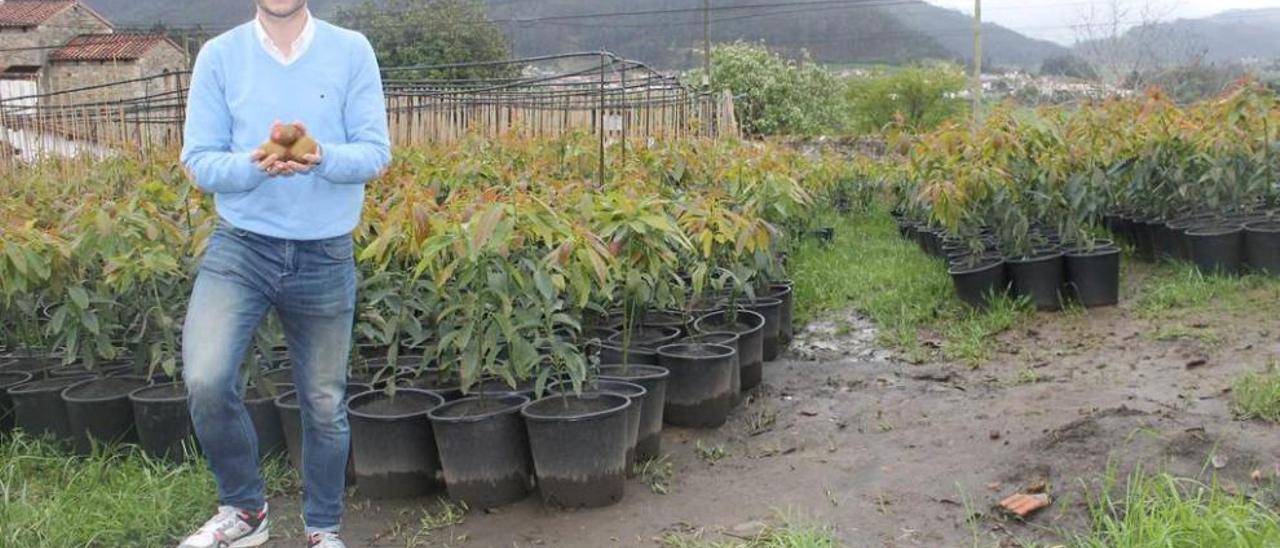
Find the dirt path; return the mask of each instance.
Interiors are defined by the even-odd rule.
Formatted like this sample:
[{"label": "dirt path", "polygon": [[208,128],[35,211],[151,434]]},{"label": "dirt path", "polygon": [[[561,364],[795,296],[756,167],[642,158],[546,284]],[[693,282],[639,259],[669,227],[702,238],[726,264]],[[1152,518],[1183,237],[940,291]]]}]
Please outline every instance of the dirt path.
[{"label": "dirt path", "polygon": [[[717,431],[667,430],[664,441],[674,470],[668,495],[653,494],[640,480],[629,483],[627,499],[611,508],[568,513],[544,510],[535,497],[493,513],[474,512],[460,525],[418,535],[420,546],[651,546],[666,532],[703,530],[707,540],[730,540],[787,515],[830,528],[848,546],[960,546],[1062,540],[1058,532],[1084,525],[1084,485],[1095,488],[1110,462],[1127,471],[1133,465],[1201,478],[1212,472],[1237,492],[1257,492],[1251,473],[1260,470],[1270,486],[1279,470],[1280,440],[1273,426],[1231,420],[1227,391],[1236,374],[1257,369],[1280,354],[1272,307],[1251,317],[1140,320],[1129,308],[1038,315],[1036,323],[1002,335],[995,357],[977,370],[954,364],[908,365],[874,344],[874,328],[856,317],[809,326],[781,361],[766,366],[766,386]],[[372,503],[355,499],[347,515],[346,531],[352,545],[406,546],[419,531],[423,502]],[[991,507],[1005,495],[1037,482],[1046,482],[1055,503],[1025,523],[1000,517]],[[699,448],[723,448],[726,455],[714,464],[700,456]],[[297,500],[277,501],[278,516],[297,512]],[[296,519],[283,527],[297,533]]]}]

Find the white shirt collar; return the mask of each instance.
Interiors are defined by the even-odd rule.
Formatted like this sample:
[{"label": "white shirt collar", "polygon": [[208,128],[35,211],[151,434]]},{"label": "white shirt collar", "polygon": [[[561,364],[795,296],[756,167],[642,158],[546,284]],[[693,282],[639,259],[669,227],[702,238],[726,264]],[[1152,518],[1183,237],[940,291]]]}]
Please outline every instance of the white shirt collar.
[{"label": "white shirt collar", "polygon": [[306,16],[306,23],[301,33],[292,45],[290,53],[287,57],[270,37],[262,23],[260,18],[255,16],[254,23],[255,33],[259,41],[267,53],[277,61],[286,66],[291,64],[303,55],[310,46],[314,38],[316,31],[313,17],[308,8],[305,12]]}]

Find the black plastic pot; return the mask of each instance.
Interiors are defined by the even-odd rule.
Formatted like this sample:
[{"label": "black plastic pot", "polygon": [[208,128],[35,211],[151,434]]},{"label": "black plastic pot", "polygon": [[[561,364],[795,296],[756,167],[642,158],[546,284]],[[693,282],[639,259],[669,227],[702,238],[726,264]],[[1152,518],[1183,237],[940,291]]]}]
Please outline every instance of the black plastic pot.
[{"label": "black plastic pot", "polygon": [[1273,275],[1280,275],[1280,221],[1256,221],[1245,226],[1245,240],[1246,262],[1252,269]]},{"label": "black plastic pot", "polygon": [[623,363],[634,364],[657,365],[657,355],[655,349],[635,345],[625,349],[620,345],[609,343],[603,343],[597,347],[595,353],[600,363]]},{"label": "black plastic pot", "polygon": [[1,370],[8,372],[29,372],[33,374],[33,380],[40,380],[46,378],[48,370],[62,365],[62,358],[53,356],[14,356],[10,360]]},{"label": "black plastic pot", "polygon": [[358,369],[350,372],[348,376],[348,383],[371,386],[375,389],[380,389],[384,388],[397,377],[399,370],[388,366]]},{"label": "black plastic pot", "polygon": [[[737,350],[740,336],[734,332],[722,331],[695,335],[687,338],[681,342],[695,343],[718,344],[728,346]],[[738,353],[735,351],[733,359],[731,385],[731,390],[733,395],[732,404],[735,408],[742,401],[741,366]]]},{"label": "black plastic pot", "polygon": [[1015,295],[1028,297],[1038,310],[1060,310],[1062,306],[1062,294],[1065,283],[1065,275],[1064,256],[1060,251],[1042,252],[1032,257],[1005,259]]},{"label": "black plastic pot", "polygon": [[986,309],[989,305],[989,301],[992,296],[1003,294],[1007,291],[1009,284],[1004,259],[998,258],[989,259],[972,266],[964,265],[953,265],[948,272],[952,279],[958,297],[964,302],[978,309]]},{"label": "black plastic pot", "polygon": [[69,365],[61,365],[49,368],[45,370],[46,376],[50,378],[59,377],[83,377],[88,375],[109,376],[129,373],[132,368],[132,363],[111,362],[101,363],[96,365],[91,369],[87,368],[84,363],[77,362]]},{"label": "black plastic pot", "polygon": [[281,413],[276,407],[274,403],[275,398],[293,390],[291,383],[282,383],[274,385],[274,392],[259,386],[249,387],[243,398],[244,404],[253,424],[258,440],[258,449],[260,458],[265,459],[269,457],[283,455],[286,450],[286,442],[281,420]]},{"label": "black plastic pot", "polygon": [[493,398],[468,397],[447,403],[427,413],[433,428],[447,490],[451,499],[477,509],[493,508],[523,499],[532,488],[532,465],[526,428],[519,410],[530,400],[517,394]]},{"label": "black plastic pot", "polygon": [[668,424],[697,428],[714,428],[724,424],[732,407],[733,393],[731,383],[731,377],[737,350],[731,346],[696,343],[682,343],[665,346],[659,349],[660,364],[670,372],[665,404],[664,419]]},{"label": "black plastic pot", "polygon": [[1200,272],[1207,275],[1236,275],[1241,272],[1244,258],[1244,231],[1239,225],[1228,225],[1215,224],[1194,227],[1185,233],[1191,245],[1192,261]]},{"label": "black plastic pot", "polygon": [[662,433],[667,386],[670,373],[664,367],[649,365],[617,365],[611,364],[599,366],[599,378],[607,380],[618,380],[637,384],[645,388],[646,392],[641,407],[639,425],[635,447],[635,460],[641,462],[661,457]]},{"label": "black plastic pot", "polygon": [[1101,246],[1092,250],[1078,249],[1069,250],[1065,255],[1065,263],[1067,282],[1073,296],[1081,305],[1088,307],[1111,306],[1119,302],[1120,251],[1113,246]]},{"label": "black plastic pot", "polygon": [[822,242],[827,243],[833,242],[835,237],[835,227],[823,227],[814,231],[813,234],[815,238]]},{"label": "black plastic pot", "polygon": [[357,485],[361,495],[377,499],[418,497],[430,492],[440,470],[439,458],[428,412],[445,403],[444,398],[430,391],[407,388],[396,390],[393,396],[383,391],[368,391],[351,397],[347,403],[351,426],[352,456]]},{"label": "black plastic pot", "polygon": [[138,441],[144,452],[154,458],[167,460],[180,464],[188,457],[187,448],[192,447],[193,432],[185,387],[179,383],[168,383],[135,389],[129,396],[137,431]]},{"label": "black plastic pot", "polygon": [[588,508],[606,506],[620,501],[624,496],[627,435],[627,410],[633,403],[625,395],[603,392],[585,392],[580,395],[561,394],[541,399],[525,405],[521,410],[527,429],[540,492],[545,503],[551,506],[565,508]]},{"label": "black plastic pot", "polygon": [[70,441],[72,436],[72,429],[67,412],[67,407],[61,396],[61,392],[69,386],[93,377],[67,377],[61,378],[35,380],[11,387],[6,391],[13,403],[14,426],[35,437],[49,436],[59,440]]},{"label": "black plastic pot", "polygon": [[695,332],[704,334],[727,331],[739,334],[737,355],[740,371],[740,383],[742,391],[752,390],[762,382],[763,364],[763,333],[765,321],[763,316],[755,312],[747,310],[737,310],[735,322],[730,322],[730,311],[716,312],[699,318],[695,323]]},{"label": "black plastic pot", "polygon": [[14,371],[10,372],[0,371],[0,433],[10,431],[14,425],[14,414],[13,401],[7,392],[9,388],[31,381],[33,375],[29,372]]},{"label": "black plastic pot", "polygon": [[1115,226],[1113,229],[1113,234],[1117,239],[1122,240],[1131,244],[1135,244],[1136,236],[1134,232],[1134,222],[1133,218],[1126,215],[1116,215],[1115,220]]},{"label": "black plastic pot", "polygon": [[[635,452],[643,411],[647,398],[647,391],[642,385],[626,381],[606,379],[598,379],[584,383],[582,387],[583,392],[607,392],[620,394],[629,398],[633,404],[627,409],[627,437],[626,462],[625,470],[630,477],[633,471],[636,460]],[[565,382],[559,382],[550,390],[550,394],[565,393],[572,394],[573,390],[571,383]]]},{"label": "black plastic pot", "polygon": [[286,366],[269,370],[262,374],[261,376],[263,380],[275,384],[290,383],[294,383],[293,370],[291,366]]},{"label": "black plastic pot", "polygon": [[681,328],[674,326],[666,326],[656,327],[642,326],[632,330],[628,341],[625,332],[620,332],[612,336],[607,342],[618,347],[628,343],[633,347],[639,347],[654,349],[677,339],[682,336]]},{"label": "black plastic pot", "polygon": [[763,333],[762,359],[767,362],[775,361],[780,353],[780,333],[782,300],[763,296],[749,303],[743,303],[743,307],[760,314],[765,318]]},{"label": "black plastic pot", "polygon": [[1183,235],[1176,233],[1170,229],[1166,220],[1159,219],[1151,221],[1150,228],[1153,246],[1153,254],[1155,259],[1163,261],[1174,260],[1178,258],[1179,253],[1179,249],[1182,244]]},{"label": "black plastic pot", "polygon": [[104,443],[134,443],[138,441],[132,405],[128,396],[132,391],[150,385],[149,378],[117,376],[85,380],[67,387],[62,393],[71,427],[73,447],[80,454],[92,453],[93,441]]},{"label": "black plastic pot", "polygon": [[478,395],[494,397],[512,394],[524,396],[533,399],[536,384],[534,380],[530,379],[518,381],[516,387],[511,387],[505,380],[494,378],[482,380],[475,384],[466,395]]},{"label": "black plastic pot", "polygon": [[433,368],[428,368],[421,370],[404,370],[397,381],[398,386],[428,390],[441,396],[447,401],[453,401],[464,397],[460,384],[456,381],[443,377],[439,369]]},{"label": "black plastic pot", "polygon": [[1132,224],[1133,241],[1136,255],[1140,260],[1151,261],[1155,259],[1155,246],[1154,223],[1146,219],[1133,219]]},{"label": "black plastic pot", "polygon": [[586,327],[579,337],[577,346],[583,353],[588,358],[599,356],[602,347],[608,339],[619,331],[616,329],[601,327]]},{"label": "black plastic pot", "polygon": [[646,312],[641,321],[641,326],[645,328],[670,329],[675,329],[677,333],[677,338],[685,335],[684,331],[687,327],[688,319],[683,313],[679,312],[659,310],[651,310]]},{"label": "black plastic pot", "polygon": [[1165,226],[1172,237],[1174,243],[1173,258],[1183,261],[1191,261],[1191,257],[1190,242],[1186,235],[1186,231],[1198,222],[1194,217],[1184,217],[1168,221]]},{"label": "black plastic pot", "polygon": [[768,296],[781,300],[782,306],[779,321],[780,326],[779,341],[783,348],[789,346],[793,338],[794,285],[791,280],[770,283]]}]

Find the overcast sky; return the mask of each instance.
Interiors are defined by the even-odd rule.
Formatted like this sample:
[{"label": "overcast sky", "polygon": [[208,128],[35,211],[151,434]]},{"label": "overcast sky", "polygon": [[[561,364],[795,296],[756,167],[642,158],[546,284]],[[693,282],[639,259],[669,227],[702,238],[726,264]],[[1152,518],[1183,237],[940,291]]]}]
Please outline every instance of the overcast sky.
[{"label": "overcast sky", "polygon": [[[1092,8],[1098,14],[1104,13],[1104,6],[1111,6],[1112,0],[983,0],[983,20],[997,23],[1034,37],[1048,39],[1067,44],[1073,43],[1080,34],[1080,26],[1086,21]],[[1129,8],[1131,22],[1142,21],[1139,8],[1148,4],[1165,19],[1175,19],[1179,17],[1200,17],[1234,9],[1280,7],[1280,0],[1114,0]],[[975,0],[925,0],[933,4],[957,9],[972,15]]]}]

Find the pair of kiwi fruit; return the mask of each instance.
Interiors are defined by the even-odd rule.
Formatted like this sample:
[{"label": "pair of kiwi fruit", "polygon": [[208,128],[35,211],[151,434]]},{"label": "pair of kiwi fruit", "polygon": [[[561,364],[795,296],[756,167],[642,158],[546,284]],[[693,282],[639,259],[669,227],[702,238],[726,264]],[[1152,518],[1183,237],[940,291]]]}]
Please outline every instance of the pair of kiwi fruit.
[{"label": "pair of kiwi fruit", "polygon": [[298,124],[282,124],[274,127],[268,141],[258,148],[264,153],[264,157],[274,155],[278,157],[280,161],[293,161],[302,162],[305,155],[318,153],[318,144],[313,138],[306,134],[305,130]]}]

